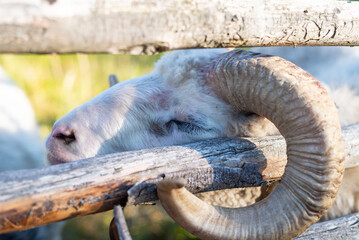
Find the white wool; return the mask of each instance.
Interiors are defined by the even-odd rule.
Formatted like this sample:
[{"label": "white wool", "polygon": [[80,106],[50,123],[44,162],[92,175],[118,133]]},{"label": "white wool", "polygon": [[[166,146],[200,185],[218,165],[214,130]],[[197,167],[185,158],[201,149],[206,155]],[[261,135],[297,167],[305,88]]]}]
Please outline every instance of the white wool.
[{"label": "white wool", "polygon": [[43,146],[42,141],[39,135],[38,129],[33,110],[24,92],[15,85],[0,67],[0,171],[20,169],[21,168],[35,168],[45,166],[45,150]]},{"label": "white wool", "polygon": [[[7,75],[0,66],[0,171],[36,168],[44,167],[46,158],[45,149],[39,134],[39,130],[37,125],[32,107],[25,94]],[[28,235],[35,236],[35,240],[60,240],[63,223],[57,223],[28,230],[28,231],[10,233],[3,236],[7,239],[28,239]],[[2,239],[1,234],[0,239]]]},{"label": "white wool", "polygon": [[153,73],[162,76],[166,80],[169,85],[176,87],[180,86],[184,84],[198,84],[197,82],[199,74],[198,70],[201,69],[221,53],[227,52],[227,49],[196,49],[192,50],[179,50],[167,53],[156,63],[154,68]]},{"label": "white wool", "polygon": [[346,85],[343,86],[329,89],[329,94],[335,102],[339,113],[341,125],[344,126],[351,124],[358,123],[359,121],[359,95],[355,93],[355,90],[351,89]]},{"label": "white wool", "polygon": [[[208,87],[204,85],[204,79],[201,70],[222,53],[227,52],[227,49],[195,49],[193,50],[180,50],[165,54],[155,65],[153,73],[161,76],[164,80],[174,91],[174,98],[181,102],[186,111],[195,113],[196,111],[201,110],[201,114],[205,115],[206,117],[207,124],[210,125],[219,130],[224,131],[225,128],[232,119],[230,107],[225,103],[212,94]],[[223,136],[227,135],[223,132]]]}]

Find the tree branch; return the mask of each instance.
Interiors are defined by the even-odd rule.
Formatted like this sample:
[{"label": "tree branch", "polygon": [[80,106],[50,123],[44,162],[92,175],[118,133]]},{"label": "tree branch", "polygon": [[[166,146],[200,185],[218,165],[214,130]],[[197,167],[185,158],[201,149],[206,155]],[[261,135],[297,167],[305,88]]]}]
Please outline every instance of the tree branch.
[{"label": "tree branch", "polygon": [[110,225],[110,232],[111,240],[132,240],[132,238],[129,232],[124,214],[121,206],[117,205],[115,206],[114,207],[114,217]]},{"label": "tree branch", "polygon": [[205,1],[197,0],[191,1],[183,0],[177,1],[159,0],[94,1],[50,0],[38,1],[19,0],[0,2],[0,53],[69,53],[73,52],[96,53],[114,53],[151,54],[167,50],[185,48],[240,47],[259,46],[312,46],[333,45],[350,46],[359,45],[359,19],[358,2],[320,0],[316,1],[297,1],[289,2],[278,0],[262,0],[258,1],[246,0],[217,0]]},{"label": "tree branch", "polygon": [[[112,209],[114,205],[137,204],[157,200],[154,183],[164,178],[173,178],[184,177],[187,181],[189,190],[194,193],[235,187],[258,186],[263,184],[263,180],[273,180],[281,178],[286,162],[285,140],[280,136],[272,136],[263,138],[215,139],[179,146],[174,146],[119,153],[33,170],[8,171],[0,174],[0,233],[21,230],[62,220]],[[346,166],[351,167],[359,165],[359,123],[342,129],[346,150]]]}]

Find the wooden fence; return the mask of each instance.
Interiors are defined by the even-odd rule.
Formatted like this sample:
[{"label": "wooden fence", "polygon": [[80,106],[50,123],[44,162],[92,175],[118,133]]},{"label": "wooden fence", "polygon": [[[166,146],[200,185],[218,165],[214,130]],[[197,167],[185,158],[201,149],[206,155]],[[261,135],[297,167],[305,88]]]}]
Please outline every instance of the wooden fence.
[{"label": "wooden fence", "polygon": [[66,0],[19,0],[15,1],[3,0],[0,4],[0,52],[15,53],[66,53],[73,52],[96,53],[113,53],[150,54],[166,50],[183,48],[273,46],[318,46],[331,45],[352,46],[359,45],[359,11],[357,2],[326,0],[311,1],[307,0],[289,2],[281,0],[175,0],[131,0],[115,1],[93,0],[89,1],[83,0],[78,1]]}]

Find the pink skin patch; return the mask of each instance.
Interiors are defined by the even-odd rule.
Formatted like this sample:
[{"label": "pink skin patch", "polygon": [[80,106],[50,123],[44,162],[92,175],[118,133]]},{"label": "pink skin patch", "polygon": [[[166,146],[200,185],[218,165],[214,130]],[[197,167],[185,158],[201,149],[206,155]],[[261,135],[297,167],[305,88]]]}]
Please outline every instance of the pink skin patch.
[{"label": "pink skin patch", "polygon": [[169,100],[171,95],[172,95],[172,91],[168,90],[165,90],[165,91],[158,93],[154,94],[148,99],[149,103],[153,105],[158,106],[159,109],[165,110],[169,110],[170,106],[170,104]]}]

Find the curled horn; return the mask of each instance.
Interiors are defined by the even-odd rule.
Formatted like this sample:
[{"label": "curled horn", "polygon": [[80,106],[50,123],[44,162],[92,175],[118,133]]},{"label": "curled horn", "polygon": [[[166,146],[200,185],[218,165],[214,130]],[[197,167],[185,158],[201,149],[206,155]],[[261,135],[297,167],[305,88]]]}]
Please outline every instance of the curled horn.
[{"label": "curled horn", "polygon": [[290,239],[304,232],[312,223],[316,222],[331,205],[335,197],[342,179],[344,168],[344,150],[337,111],[334,104],[325,90],[315,78],[295,65],[281,58],[239,50],[235,50],[221,55],[206,67],[204,77],[207,84],[218,97],[228,103],[237,111],[253,112],[267,118],[274,123],[286,140],[288,162],[280,183],[268,197],[251,206],[235,209],[216,207],[206,204],[185,189],[182,182],[164,181],[157,185],[158,196],[163,206],[171,217],[188,231],[203,239]]},{"label": "curled horn", "polygon": [[110,87],[114,86],[115,84],[119,83],[119,81],[116,75],[115,74],[111,74],[110,76],[109,74],[108,80],[109,78],[109,83]]}]

